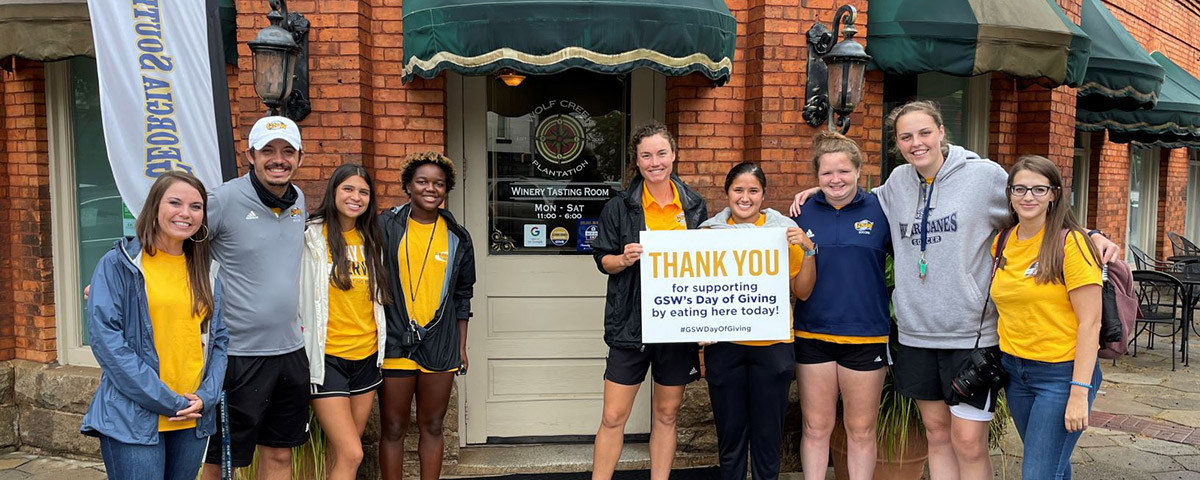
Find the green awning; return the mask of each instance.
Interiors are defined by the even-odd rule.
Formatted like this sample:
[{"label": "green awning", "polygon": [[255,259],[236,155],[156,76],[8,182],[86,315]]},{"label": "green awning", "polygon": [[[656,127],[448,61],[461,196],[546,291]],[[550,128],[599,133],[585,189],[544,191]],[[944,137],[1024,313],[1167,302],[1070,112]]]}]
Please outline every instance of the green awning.
[{"label": "green awning", "polygon": [[730,74],[735,45],[736,22],[723,0],[406,0],[403,4],[403,81],[408,82],[415,76],[431,78],[446,70],[472,75],[483,75],[507,69],[529,74],[552,74],[571,68],[580,68],[603,73],[626,73],[638,68],[649,68],[668,75],[684,75],[699,71],[717,83],[724,83]]},{"label": "green awning", "polygon": [[913,74],[936,72],[960,76],[971,76],[991,72],[1000,72],[1050,86],[1062,85],[1077,86],[1082,82],[1092,40],[1067,17],[1054,0],[870,0],[869,7],[866,50],[873,58],[873,66],[891,74]]},{"label": "green awning", "polygon": [[1081,27],[1092,39],[1091,54],[1084,77],[1083,83],[1078,90],[1078,107],[1092,111],[1102,111],[1111,109],[1132,110],[1142,108],[1153,108],[1158,98],[1158,93],[1162,86],[1164,69],[1150,57],[1100,0],[1082,0]]},{"label": "green awning", "polygon": [[1165,79],[1158,96],[1158,101],[1153,109],[1128,111],[1114,110],[1099,112],[1082,109],[1077,110],[1077,128],[1086,131],[1108,130],[1109,140],[1118,143],[1138,142],[1171,148],[1181,146],[1200,146],[1200,81],[1159,52],[1154,52],[1149,56],[1165,70]]},{"label": "green awning", "polygon": [[93,40],[86,0],[0,0],[0,58],[13,56],[40,61],[52,61],[80,55],[94,56]]}]

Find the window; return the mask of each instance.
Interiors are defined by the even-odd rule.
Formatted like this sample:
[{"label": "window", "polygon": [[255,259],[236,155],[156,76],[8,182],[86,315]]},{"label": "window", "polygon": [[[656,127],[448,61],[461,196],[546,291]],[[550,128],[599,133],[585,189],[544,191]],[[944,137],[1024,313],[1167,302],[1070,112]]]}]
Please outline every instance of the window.
[{"label": "window", "polygon": [[1184,236],[1194,243],[1200,241],[1200,149],[1192,148],[1189,152],[1187,184],[1187,199],[1186,224]]},{"label": "window", "polygon": [[1076,131],[1071,185],[1069,201],[1077,220],[1086,225],[1087,219],[1089,176],[1091,153],[1091,132]]},{"label": "window", "polygon": [[[893,110],[912,100],[929,100],[935,102],[940,108],[948,141],[987,157],[989,132],[988,123],[990,104],[990,74],[971,77],[959,77],[938,73],[925,73],[917,75],[886,75],[885,80],[884,105],[885,117]],[[896,167],[905,163],[903,157],[894,150],[894,135],[885,127],[883,138],[883,162],[882,169],[884,179]]]},{"label": "window", "polygon": [[489,253],[497,254],[587,255],[591,253],[591,241],[597,233],[599,214],[619,186],[625,171],[626,143],[629,125],[630,77],[571,70],[560,74],[528,77],[519,87],[507,86],[493,79],[488,81],[488,135]]},{"label": "window", "polygon": [[[1156,244],[1160,150],[1156,148],[1130,146],[1129,182],[1129,199],[1127,219],[1127,242],[1131,247],[1135,246],[1150,256],[1156,256]],[[1132,258],[1132,254],[1127,254],[1126,258]]]},{"label": "window", "polygon": [[54,241],[56,309],[60,363],[96,365],[90,350],[82,288],[89,283],[96,264],[119,237],[134,234],[134,219],[121,200],[107,158],[100,112],[99,91],[95,59],[76,57],[69,60],[46,64],[47,78],[46,90],[52,200],[52,230]]}]

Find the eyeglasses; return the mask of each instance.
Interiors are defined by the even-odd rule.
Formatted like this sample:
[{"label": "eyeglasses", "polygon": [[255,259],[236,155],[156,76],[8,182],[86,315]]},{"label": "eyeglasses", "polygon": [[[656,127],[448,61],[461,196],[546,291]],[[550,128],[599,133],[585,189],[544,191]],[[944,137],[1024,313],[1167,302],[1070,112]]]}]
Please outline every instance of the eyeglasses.
[{"label": "eyeglasses", "polygon": [[1008,187],[1009,194],[1014,197],[1024,197],[1027,192],[1031,192],[1034,197],[1044,197],[1052,191],[1060,189],[1059,187],[1043,185],[1032,186],[1016,185]]}]

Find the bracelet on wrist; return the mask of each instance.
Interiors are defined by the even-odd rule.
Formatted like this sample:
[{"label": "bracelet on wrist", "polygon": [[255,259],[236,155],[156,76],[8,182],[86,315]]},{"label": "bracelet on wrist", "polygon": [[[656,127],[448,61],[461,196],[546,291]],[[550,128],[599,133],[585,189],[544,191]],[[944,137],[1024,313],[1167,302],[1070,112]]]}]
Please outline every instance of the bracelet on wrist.
[{"label": "bracelet on wrist", "polygon": [[1073,380],[1069,382],[1070,385],[1075,386],[1083,387],[1089,390],[1093,389],[1093,386],[1089,384],[1081,382],[1073,381]]},{"label": "bracelet on wrist", "polygon": [[1089,238],[1095,235],[1099,235],[1103,236],[1103,232],[1102,232],[1098,229],[1093,229],[1089,231],[1088,230],[1087,235]]}]

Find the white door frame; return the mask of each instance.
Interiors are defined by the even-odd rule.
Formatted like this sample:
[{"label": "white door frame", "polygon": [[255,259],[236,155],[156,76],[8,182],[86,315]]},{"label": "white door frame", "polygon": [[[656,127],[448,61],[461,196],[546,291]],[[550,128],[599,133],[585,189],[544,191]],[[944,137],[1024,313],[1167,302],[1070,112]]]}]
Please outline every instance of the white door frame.
[{"label": "white door frame", "polygon": [[[487,76],[464,76],[454,73],[447,73],[446,86],[446,154],[459,165],[460,187],[450,193],[447,199],[448,208],[465,225],[487,225],[486,206],[468,205],[468,198],[480,198],[467,193],[469,172],[487,168]],[[488,275],[478,273],[475,288],[476,295],[472,303],[473,318],[469,325],[468,344],[468,358],[474,359],[477,373],[457,378],[460,446],[487,442],[485,403],[491,386],[487,385],[486,360],[475,352],[486,352],[488,308],[487,294],[489,285]],[[645,69],[638,69],[631,74],[629,114],[632,128],[653,120],[665,122],[666,112],[666,78],[661,74]],[[477,267],[488,261],[488,242],[487,231],[472,231]],[[593,263],[589,259],[574,259],[578,263]],[[600,412],[594,412],[598,422]],[[477,268],[477,272],[484,272],[484,268]]]}]

